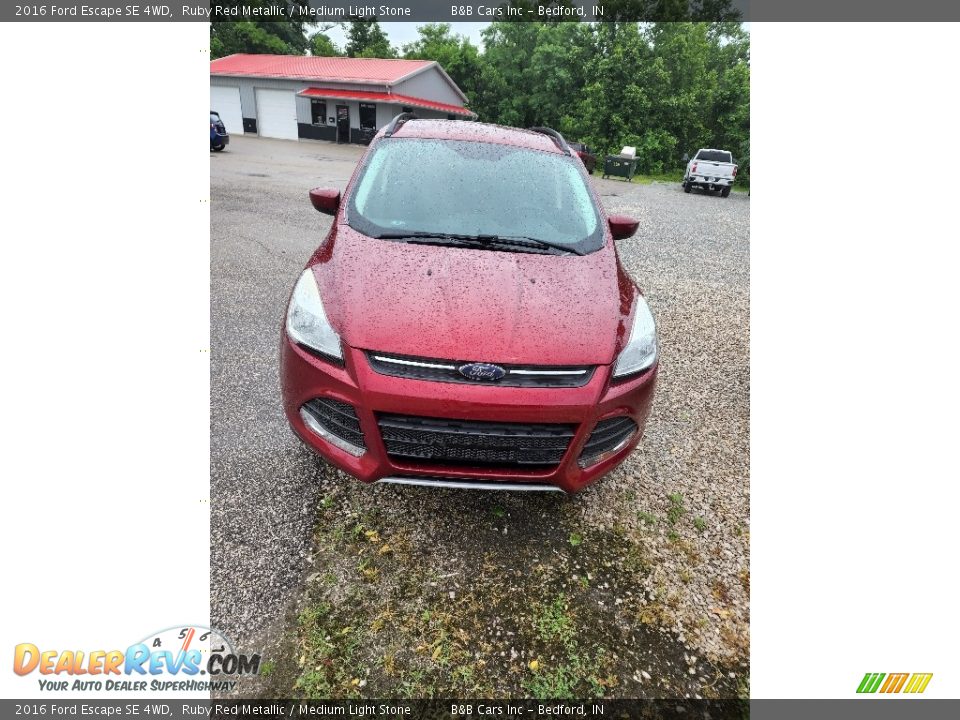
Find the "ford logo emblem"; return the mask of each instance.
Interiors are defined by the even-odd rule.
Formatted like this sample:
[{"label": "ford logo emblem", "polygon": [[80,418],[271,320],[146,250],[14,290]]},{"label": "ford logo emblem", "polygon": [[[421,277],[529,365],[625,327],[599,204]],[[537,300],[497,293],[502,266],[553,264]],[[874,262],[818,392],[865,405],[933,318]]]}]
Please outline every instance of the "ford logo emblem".
[{"label": "ford logo emblem", "polygon": [[506,374],[506,370],[497,365],[486,363],[471,363],[463,365],[458,368],[459,373],[470,380],[481,381],[497,381],[503,378]]}]

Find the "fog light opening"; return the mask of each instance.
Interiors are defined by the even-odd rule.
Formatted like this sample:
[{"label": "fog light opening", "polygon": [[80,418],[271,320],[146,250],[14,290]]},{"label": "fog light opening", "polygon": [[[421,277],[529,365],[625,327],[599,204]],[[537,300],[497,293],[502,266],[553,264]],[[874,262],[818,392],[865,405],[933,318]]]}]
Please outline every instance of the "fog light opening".
[{"label": "fog light opening", "polygon": [[301,407],[300,411],[300,416],[306,426],[317,435],[332,445],[354,456],[359,457],[364,454],[365,448],[359,447],[341,438],[327,430],[305,407]]},{"label": "fog light opening", "polygon": [[581,469],[585,469],[601,463],[609,459],[614,456],[626,447],[633,440],[637,433],[633,432],[614,447],[595,455],[588,457],[582,457],[578,460],[578,464]]}]

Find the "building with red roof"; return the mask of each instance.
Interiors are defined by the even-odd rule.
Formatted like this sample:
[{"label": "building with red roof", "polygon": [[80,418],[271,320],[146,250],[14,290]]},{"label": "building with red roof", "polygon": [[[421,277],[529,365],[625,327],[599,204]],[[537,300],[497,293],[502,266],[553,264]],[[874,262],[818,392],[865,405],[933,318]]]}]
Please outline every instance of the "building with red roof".
[{"label": "building with red roof", "polygon": [[465,107],[467,98],[437,62],[424,60],[237,54],[211,61],[211,110],[218,112],[230,134],[250,134],[287,139],[316,139],[340,142],[366,142],[393,117],[403,111],[412,111],[425,118],[472,119],[477,115]]}]

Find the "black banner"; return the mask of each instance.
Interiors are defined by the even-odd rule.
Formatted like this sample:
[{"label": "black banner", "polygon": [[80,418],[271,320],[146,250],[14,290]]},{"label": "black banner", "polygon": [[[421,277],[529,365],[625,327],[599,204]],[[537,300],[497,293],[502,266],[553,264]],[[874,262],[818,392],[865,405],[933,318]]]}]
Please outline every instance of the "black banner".
[{"label": "black banner", "polygon": [[504,21],[533,22],[564,21],[899,21],[960,21],[960,3],[940,0],[918,0],[908,3],[891,0],[810,0],[787,2],[783,0],[506,0],[398,0],[365,2],[352,0],[221,0],[179,3],[121,0],[66,1],[0,4],[0,21],[59,22],[218,22],[295,20],[309,23],[336,22],[375,17],[381,21],[440,22],[481,22]]}]

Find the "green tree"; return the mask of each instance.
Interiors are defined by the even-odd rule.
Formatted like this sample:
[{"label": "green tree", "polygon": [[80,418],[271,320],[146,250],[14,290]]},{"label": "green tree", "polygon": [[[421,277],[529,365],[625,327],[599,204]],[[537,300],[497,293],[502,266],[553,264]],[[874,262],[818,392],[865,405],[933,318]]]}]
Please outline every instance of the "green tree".
[{"label": "green tree", "polygon": [[535,123],[537,113],[530,96],[533,55],[542,25],[537,23],[515,22],[494,22],[482,31],[485,46],[484,63],[476,110],[483,116],[502,124],[520,127],[527,127]]},{"label": "green tree", "polygon": [[419,39],[403,46],[403,57],[409,59],[432,60],[438,62],[469,99],[471,105],[476,101],[481,73],[481,59],[479,49],[463,36],[451,33],[451,25],[444,23],[422,25],[418,27]]},{"label": "green tree", "polygon": [[314,33],[310,38],[310,43],[311,55],[319,57],[330,57],[341,56],[344,54],[324,31]]},{"label": "green tree", "polygon": [[350,57],[381,58],[397,58],[397,52],[391,45],[387,37],[376,18],[365,18],[350,21],[347,36],[346,54]]},{"label": "green tree", "polygon": [[[749,35],[740,23],[663,22],[545,23],[496,22],[483,31],[485,50],[479,57],[479,70],[471,86],[472,105],[482,120],[522,127],[544,124],[559,129],[565,136],[588,143],[602,154],[618,152],[623,145],[636,146],[641,171],[654,173],[674,171],[682,167],[682,156],[705,146],[729,149],[739,161],[749,158]],[[687,13],[686,4],[658,0],[657,10],[663,15]]]},{"label": "green tree", "polygon": [[307,0],[222,0],[217,4],[221,7],[257,7],[264,8],[281,6],[285,8],[285,17],[292,17],[294,20],[249,20],[232,18],[228,20],[212,20],[210,28],[211,57],[216,58],[236,53],[254,53],[303,55],[308,45],[304,31],[305,23],[299,20],[298,8],[307,5]]}]

